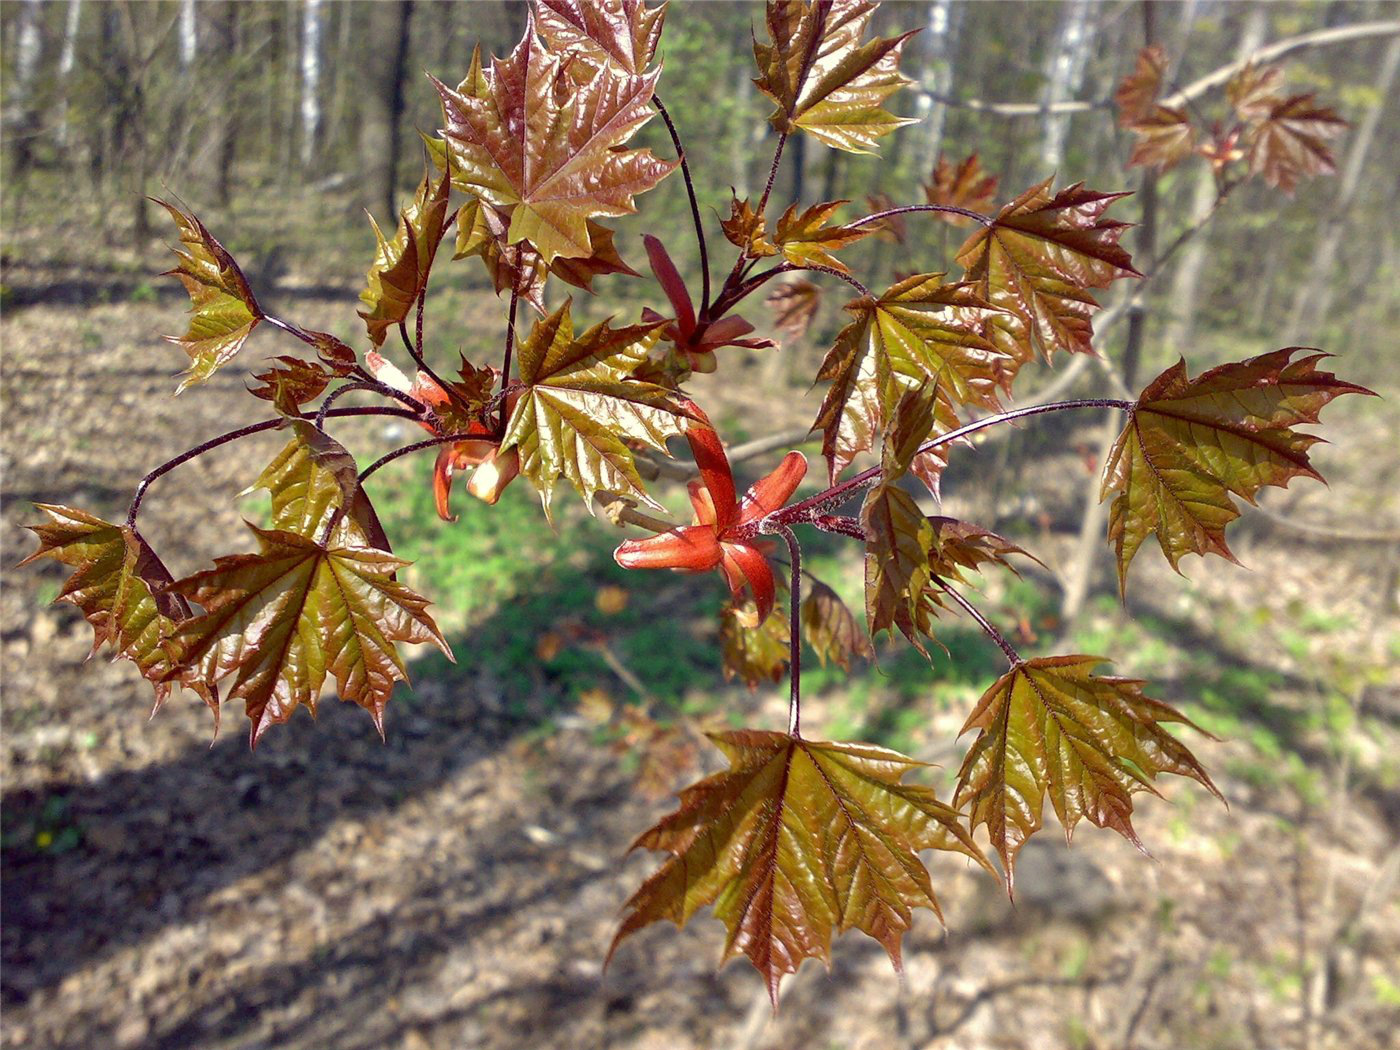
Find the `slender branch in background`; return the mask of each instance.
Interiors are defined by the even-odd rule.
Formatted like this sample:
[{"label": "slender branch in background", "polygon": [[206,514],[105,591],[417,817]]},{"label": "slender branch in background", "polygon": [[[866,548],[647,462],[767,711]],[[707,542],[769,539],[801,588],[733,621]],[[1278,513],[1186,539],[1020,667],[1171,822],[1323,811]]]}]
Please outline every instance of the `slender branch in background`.
[{"label": "slender branch in background", "polygon": [[[507,328],[501,378],[502,391],[508,390],[510,382],[519,296],[517,282],[513,281],[508,313]],[[507,418],[504,399],[501,406],[498,428],[498,436],[504,436]]]},{"label": "slender branch in background", "polygon": [[687,193],[698,245],[702,275],[702,293],[700,318],[706,318],[710,304],[711,283],[707,243],[697,197],[687,159],[678,131],[668,111],[658,96],[653,95],[652,102],[663,119],[678,156]]},{"label": "slender branch in background", "polygon": [[831,267],[813,264],[803,266],[793,267],[792,270],[804,270],[826,274],[842,280],[857,290],[863,298],[871,298],[871,293],[862,283],[849,273],[844,273],[840,270]]},{"label": "slender branch in background", "polygon": [[394,389],[370,377],[366,379],[345,384],[333,390],[325,397],[316,414],[314,424],[317,429],[323,430],[325,420],[330,412],[331,406],[344,395],[358,391],[371,391],[398,401],[413,411],[416,416],[421,416],[431,412],[431,407],[417,401],[409,395]]},{"label": "slender branch in background", "polygon": [[937,584],[947,594],[970,616],[977,622],[980,627],[1001,649],[1008,659],[1013,668],[1022,662],[1021,656],[994,625],[989,622],[972,604],[940,577],[934,577]]},{"label": "slender branch in background", "polygon": [[937,212],[957,215],[969,218],[987,227],[994,225],[995,219],[978,212],[951,205],[930,204],[896,207],[872,214],[847,224],[848,227],[856,228],[876,222],[890,216],[921,212]]},{"label": "slender branch in background", "polygon": [[791,529],[779,523],[772,531],[782,536],[788,547],[790,567],[789,619],[790,639],[790,665],[789,670],[790,688],[789,735],[795,738],[800,737],[801,635],[800,631],[801,573],[801,554],[800,545]]},{"label": "slender branch in background", "polygon": [[[157,479],[175,468],[223,445],[255,434],[275,429],[284,425],[286,420],[281,417],[235,429],[217,436],[187,450],[157,467],[144,476],[138,484],[129,508],[126,524],[129,528],[134,525],[147,489]],[[407,410],[381,406],[337,408],[326,414],[333,417],[364,416],[389,416],[412,419],[418,418],[418,414]],[[302,413],[301,418],[310,420],[314,417],[309,413]]]}]

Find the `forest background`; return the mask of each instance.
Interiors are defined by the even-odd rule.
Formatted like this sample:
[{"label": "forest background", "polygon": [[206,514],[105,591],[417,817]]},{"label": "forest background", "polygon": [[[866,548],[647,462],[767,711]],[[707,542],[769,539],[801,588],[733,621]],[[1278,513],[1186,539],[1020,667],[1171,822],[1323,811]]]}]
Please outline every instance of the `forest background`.
[{"label": "forest background", "polygon": [[[1391,3],[887,3],[876,17],[879,34],[920,27],[902,66],[915,81],[891,106],[922,121],[890,138],[878,160],[791,144],[777,201],[919,197],[937,159],[978,153],[1004,201],[1051,174],[1106,190],[1141,186],[1110,98],[1149,33],[1169,50],[1182,85],[1281,40],[1311,41],[1286,56],[1291,90],[1316,90],[1349,120],[1334,177],[1306,181],[1292,198],[1248,184],[1219,206],[1208,169],[1186,165],[1156,180],[1159,244],[1199,226],[1148,288],[1138,381],[1184,354],[1193,369],[1300,342],[1339,354],[1338,372],[1385,395],[1334,410],[1317,460],[1331,487],[1298,484],[1246,515],[1236,552],[1251,571],[1189,562],[1182,582],[1154,555],[1125,611],[1114,594],[1091,482],[1104,434],[1092,417],[1023,429],[962,454],[944,482],[948,505],[1035,548],[1048,568],[984,584],[989,603],[1027,651],[1106,652],[1223,741],[1198,747],[1232,808],[1182,785],[1139,818],[1153,861],[1106,835],[1082,832],[1069,852],[1048,834],[1025,848],[1015,907],[959,863],[936,862],[949,930],[924,917],[907,940],[902,983],[873,944],[842,943],[830,977],[808,967],[772,1020],[764,990],[737,966],[717,972],[719,924],[647,931],[600,970],[618,907],[651,863],[625,848],[714,757],[697,733],[731,719],[782,724],[785,697],[724,682],[712,622],[721,596],[707,577],[623,578],[608,556],[617,532],[568,516],[556,538],[519,485],[493,510],[438,524],[423,462],[396,463],[376,492],[387,525],[463,659],[414,663],[415,691],[395,696],[384,746],[351,711],[297,720],[251,755],[236,731],[215,740],[203,707],[174,705],[148,725],[142,685],[128,667],[85,665],[87,625],[56,596],[62,570],[15,573],[36,499],[117,512],[146,468],[249,415],[236,368],[177,400],[168,396],[181,356],[158,337],[181,329],[181,289],[161,278],[174,232],[144,194],[181,197],[235,254],[265,304],[363,346],[354,307],[374,245],[364,208],[385,225],[423,171],[417,129],[434,132],[441,116],[423,70],[455,83],[476,44],[501,55],[525,30],[519,3],[7,2],[0,6],[3,107],[0,288],[3,746],[3,1047],[781,1047],[1384,1047],[1399,1023],[1400,635],[1396,598],[1400,553],[1400,293],[1399,5]],[[773,142],[752,78],[753,3],[673,3],[667,14],[661,89],[685,140],[707,216],[762,186]],[[950,622],[932,666],[905,647],[881,652],[878,668],[809,670],[804,717],[830,737],[872,740],[956,769],[955,730],[997,666],[975,629]],[[833,294],[808,333],[775,352],[734,352],[697,385],[723,433],[740,442],[786,432],[794,448],[817,406],[805,384],[841,320]],[[232,499],[276,446],[275,438],[172,475],[146,512],[176,573],[200,568],[258,508]],[[432,317],[439,359],[495,360],[505,311],[475,262],[439,266]],[[644,271],[640,231],[657,232],[688,275],[698,271],[682,185],[671,178],[617,226],[622,257]],[[873,284],[906,265],[937,269],[962,240],[958,230],[911,222],[903,245],[869,241],[843,257]],[[650,282],[611,276],[575,304],[591,321],[658,302]],[[1106,372],[1088,359],[1023,379],[1020,392],[1104,393]],[[817,546],[811,564],[859,608],[859,562]],[[365,423],[344,439],[365,460],[406,437]],[[1104,331],[1109,363],[1120,368],[1125,325]],[[639,143],[670,156],[664,128],[653,122]],[[272,337],[245,352],[249,365],[280,351]],[[1121,217],[1142,220],[1140,195]]]}]

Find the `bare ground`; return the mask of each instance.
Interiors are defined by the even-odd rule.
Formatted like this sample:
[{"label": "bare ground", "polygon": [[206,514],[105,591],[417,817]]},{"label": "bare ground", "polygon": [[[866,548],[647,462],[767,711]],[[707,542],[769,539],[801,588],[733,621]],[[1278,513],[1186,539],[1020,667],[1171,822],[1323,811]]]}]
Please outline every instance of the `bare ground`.
[{"label": "bare ground", "polygon": [[[1400,1019],[1400,911],[1395,900],[1400,824],[1400,698],[1395,677],[1397,623],[1377,547],[1308,542],[1260,525],[1240,552],[1255,572],[1197,563],[1190,593],[1157,559],[1143,557],[1134,611],[1152,611],[1225,667],[1277,669],[1279,689],[1245,720],[1281,728],[1289,753],[1270,756],[1245,737],[1197,747],[1231,802],[1228,811],[1190,784],[1169,785],[1170,804],[1145,799],[1138,824],[1152,861],[1107,832],[1081,831],[1071,851],[1049,831],[1025,851],[1015,909],[989,880],[945,857],[932,862],[949,929],[924,912],[906,941],[902,980],[875,945],[850,936],[836,945],[830,974],[806,967],[773,1020],[759,981],[741,964],[717,970],[723,929],[705,917],[683,932],[653,926],[622,947],[606,974],[601,970],[619,907],[653,862],[625,849],[668,805],[640,795],[621,761],[576,717],[547,734],[530,733],[492,673],[472,669],[470,637],[455,639],[465,672],[451,681],[424,680],[391,716],[388,742],[381,745],[361,712],[328,704],[318,724],[299,717],[249,753],[234,710],[211,748],[208,712],[186,697],[147,722],[149,691],[129,666],[85,661],[91,632],[70,606],[44,606],[63,576],[59,566],[9,570],[33,543],[20,529],[38,499],[120,514],[135,479],[152,464],[255,413],[233,371],[176,400],[169,395],[176,354],[153,337],[176,324],[177,301],[93,303],[87,291],[76,301],[13,301],[4,318],[3,521],[5,584],[0,600],[0,654],[4,671],[3,1046],[34,1048],[633,1048],[746,1047],[955,1048],[1391,1047]],[[236,543],[240,511],[229,499],[276,447],[276,438],[194,462],[154,491],[144,526],[178,574]],[[1394,418],[1337,413],[1329,434],[1345,452],[1323,458],[1334,488],[1306,496],[1298,515],[1379,527],[1396,518]],[[1339,735],[1312,717],[1337,690],[1327,654],[1341,650],[1363,718]],[[350,319],[354,289],[298,305],[298,320],[329,329]],[[930,711],[926,755],[957,766],[947,746],[965,711]],[[776,690],[732,697],[750,724],[780,724],[784,700]],[[1298,603],[1345,623],[1315,647],[1297,622]],[[1050,528],[1041,549],[1053,566],[1072,540]],[[373,456],[386,436],[364,425],[350,443]],[[1161,694],[1193,710],[1186,680],[1167,680]],[[5,282],[20,290],[48,279],[10,266]],[[840,696],[817,696],[808,719],[818,725]],[[1262,641],[1291,630],[1304,636],[1294,652]],[[1260,777],[1295,762],[1312,777]],[[1077,477],[1072,456],[1043,476]],[[1048,503],[1072,514],[1073,487]]]}]

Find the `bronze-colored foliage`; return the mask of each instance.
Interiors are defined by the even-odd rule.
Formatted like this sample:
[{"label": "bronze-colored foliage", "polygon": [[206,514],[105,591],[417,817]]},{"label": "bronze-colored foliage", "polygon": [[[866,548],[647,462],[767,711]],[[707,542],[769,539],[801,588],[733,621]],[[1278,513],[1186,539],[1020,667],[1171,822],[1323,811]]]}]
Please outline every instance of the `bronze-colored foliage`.
[{"label": "bronze-colored foliage", "polygon": [[775,684],[781,680],[789,665],[789,630],[787,617],[783,615],[769,615],[760,622],[754,602],[738,605],[731,601],[721,612],[719,637],[723,671],[726,680],[738,679],[752,690],[763,684]]},{"label": "bronze-colored foliage", "polygon": [[794,204],[779,218],[773,240],[785,258],[796,266],[825,266],[847,274],[850,270],[831,253],[871,234],[872,229],[827,225],[830,219],[847,201],[842,200],[816,204],[798,213],[798,205]]},{"label": "bronze-colored foliage", "polygon": [[742,201],[733,195],[729,217],[721,220],[721,227],[727,239],[752,257],[766,257],[776,255],[779,250],[767,240],[768,234],[765,218],[762,213],[755,212],[747,198]]},{"label": "bronze-colored foliage", "polygon": [[824,743],[772,732],[740,731],[711,736],[731,766],[683,791],[678,809],[637,839],[636,845],[671,855],[631,898],[608,957],[626,937],[654,921],[669,920],[681,926],[707,904],[728,929],[725,958],[743,953],[763,976],[776,1007],[780,982],[807,958],[829,959],[832,934],[856,928],[882,943],[898,969],[902,936],[912,925],[914,908],[927,908],[942,917],[928,874],[918,855],[924,848],[954,851],[987,865],[955,810],[939,802],[930,788],[900,781],[921,763],[873,745]]},{"label": "bronze-colored foliage", "polygon": [[877,38],[862,42],[877,4],[857,0],[769,0],[765,17],[770,44],[753,43],[760,74],[754,84],[778,105],[769,120],[780,133],[804,130],[828,146],[857,154],[874,151],[879,138],[910,122],[909,118],[897,118],[882,108],[890,96],[911,82],[898,71],[900,53],[911,32],[895,38]]},{"label": "bronze-colored foliage", "polygon": [[1369,390],[1317,370],[1317,363],[1329,355],[1305,348],[1291,347],[1210,370],[1191,380],[1181,360],[1149,384],[1138,399],[1104,467],[1103,498],[1116,494],[1110,509],[1109,537],[1117,556],[1120,590],[1126,587],[1127,566],[1148,536],[1155,533],[1162,550],[1175,569],[1184,555],[1214,553],[1235,561],[1225,541],[1224,528],[1240,514],[1231,494],[1252,502],[1262,486],[1284,487],[1295,477],[1321,478],[1309,461],[1308,450],[1321,439],[1293,428],[1317,422],[1320,410],[1335,397],[1350,393],[1370,394]]},{"label": "bronze-colored foliage", "polygon": [[579,65],[591,71],[609,64],[629,74],[645,74],[653,58],[663,28],[666,4],[649,9],[641,0],[539,0],[535,8],[538,29],[542,37],[556,52],[576,58]]},{"label": "bronze-colored foliage", "polygon": [[608,63],[595,67],[584,82],[575,84],[566,67],[584,68],[547,49],[536,35],[533,23],[508,59],[494,59],[485,71],[474,61],[473,71],[455,91],[434,79],[442,100],[446,126],[443,130],[453,185],[511,214],[506,244],[528,241],[547,266],[559,257],[586,258],[595,254],[587,220],[599,216],[615,216],[634,212],[633,195],[651,188],[676,167],[676,162],[657,158],[647,149],[628,149],[623,146],[653,115],[650,103],[659,70],[648,74],[628,73]]},{"label": "bronze-colored foliage", "polygon": [[291,416],[297,415],[300,406],[319,397],[334,376],[334,372],[323,364],[285,355],[281,355],[273,359],[274,365],[266,371],[254,375],[260,386],[248,388],[254,396],[271,402],[280,413]]},{"label": "bronze-colored foliage", "polygon": [[403,210],[394,237],[387,241],[374,218],[370,217],[377,241],[376,255],[367,275],[367,285],[360,298],[365,308],[358,313],[364,320],[372,343],[377,347],[382,345],[390,329],[404,321],[425,288],[436,252],[447,228],[449,181],[446,175],[436,180],[426,173],[412,200]]},{"label": "bronze-colored foliage", "polygon": [[1101,657],[1076,655],[1022,660],[985,692],[962,729],[980,731],[961,767],[954,805],[967,810],[972,829],[984,825],[1001,860],[1009,888],[1014,882],[1015,857],[1027,838],[1043,826],[1042,809],[1047,794],[1068,839],[1081,819],[1117,831],[1142,849],[1131,824],[1132,794],[1143,790],[1157,794],[1154,782],[1163,771],[1193,778],[1219,798],[1221,794],[1190,751],[1163,727],[1163,723],[1193,724],[1169,706],[1144,695],[1141,680],[1092,675],[1093,668],[1105,661]]},{"label": "bronze-colored foliage", "polygon": [[[994,202],[999,180],[997,176],[986,174],[982,168],[979,156],[974,152],[954,166],[940,153],[930,180],[923,188],[927,203],[957,207],[980,212],[990,209]],[[973,221],[969,217],[945,212],[934,212],[935,217],[951,225],[961,227]]]},{"label": "bronze-colored foliage", "polygon": [[235,260],[194,215],[168,202],[151,198],[168,211],[177,224],[183,249],[175,248],[178,266],[162,275],[178,277],[191,298],[191,315],[187,332],[183,336],[166,338],[182,347],[192,361],[176,393],[205,380],[236,355],[248,337],[265,316]]},{"label": "bronze-colored foliage", "polygon": [[773,311],[772,324],[780,333],[793,340],[802,338],[809,329],[821,302],[821,289],[815,283],[804,278],[797,278],[775,287],[765,300],[765,304]]},{"label": "bronze-colored foliage", "polygon": [[853,657],[868,660],[874,657],[873,647],[865,629],[835,591],[823,583],[812,581],[800,610],[803,638],[816,654],[823,666],[834,664],[849,672]]}]

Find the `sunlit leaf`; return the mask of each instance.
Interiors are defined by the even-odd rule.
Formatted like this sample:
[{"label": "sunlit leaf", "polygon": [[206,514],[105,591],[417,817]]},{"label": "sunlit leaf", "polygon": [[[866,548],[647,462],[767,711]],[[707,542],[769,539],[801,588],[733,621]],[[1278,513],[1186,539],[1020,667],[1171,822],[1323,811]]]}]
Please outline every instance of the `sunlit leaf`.
[{"label": "sunlit leaf", "polygon": [[253,375],[260,385],[248,389],[254,396],[272,402],[279,412],[285,415],[296,415],[300,406],[320,396],[333,377],[332,371],[321,363],[284,355],[272,359],[275,363],[267,371]]},{"label": "sunlit leaf", "polygon": [[775,1005],[782,976],[795,972],[805,958],[829,959],[832,934],[856,928],[882,943],[898,968],[902,935],[911,927],[916,907],[941,912],[919,852],[925,849],[950,850],[986,864],[954,810],[937,801],[932,788],[900,781],[921,763],[873,745],[821,743],[772,732],[742,731],[712,736],[731,766],[683,791],[678,809],[641,836],[635,844],[671,855],[629,900],[609,957],[624,938],[653,922],[666,919],[682,926],[706,904],[728,929],[725,958],[744,953],[763,976]]},{"label": "sunlit leaf", "polygon": [[1241,122],[1252,124],[1266,118],[1268,114],[1281,99],[1280,93],[1284,80],[1284,72],[1280,66],[1259,66],[1251,62],[1241,68],[1226,85],[1226,97]]},{"label": "sunlit leaf", "polygon": [[1316,104],[1313,94],[1308,93],[1277,100],[1245,133],[1243,145],[1251,174],[1258,174],[1269,184],[1291,195],[1300,179],[1334,173],[1335,159],[1326,140],[1335,137],[1349,125],[1333,109]]},{"label": "sunlit leaf", "polygon": [[1022,660],[985,692],[962,729],[979,731],[961,767],[954,805],[968,812],[972,829],[985,825],[1010,887],[1013,883],[1016,855],[1027,838],[1043,826],[1042,807],[1047,794],[1068,838],[1081,819],[1118,832],[1142,849],[1131,823],[1133,793],[1145,790],[1157,794],[1154,781],[1164,771],[1193,778],[1219,797],[1218,790],[1191,752],[1164,727],[1163,723],[1193,724],[1170,706],[1144,695],[1142,680],[1092,675],[1102,657],[1077,655]]},{"label": "sunlit leaf", "polygon": [[1130,126],[1137,138],[1129,162],[1129,166],[1153,167],[1163,171],[1169,170],[1194,152],[1197,142],[1197,131],[1184,109],[1156,106],[1148,114]]},{"label": "sunlit leaf", "polygon": [[869,490],[861,512],[861,523],[866,535],[865,582],[866,619],[871,636],[897,627],[920,651],[925,651],[918,635],[927,633],[928,617],[922,604],[931,579],[929,552],[933,539],[933,531],[928,519],[910,494],[896,485],[882,483]]},{"label": "sunlit leaf", "polygon": [[1001,536],[972,523],[944,516],[930,516],[928,520],[933,531],[929,557],[931,571],[936,575],[951,580],[963,579],[963,569],[980,573],[983,564],[995,564],[1016,573],[1008,558],[1013,554],[1039,561],[1020,547]]},{"label": "sunlit leaf", "polygon": [[798,206],[793,203],[779,219],[773,241],[787,260],[797,266],[825,266],[847,274],[850,270],[831,253],[874,233],[872,228],[827,225],[830,218],[848,201],[840,200],[813,205],[798,213]]},{"label": "sunlit leaf", "polygon": [[1118,122],[1121,127],[1128,128],[1141,122],[1152,114],[1168,64],[1167,53],[1161,45],[1151,45],[1141,49],[1137,55],[1134,71],[1122,80],[1116,90],[1114,99],[1118,109]]},{"label": "sunlit leaf", "polygon": [[232,257],[195,216],[168,202],[151,198],[169,212],[179,228],[183,249],[174,249],[179,262],[175,268],[164,274],[180,279],[191,299],[191,314],[188,331],[182,337],[166,337],[181,346],[192,360],[176,393],[205,380],[235,355],[264,315],[239,267]]},{"label": "sunlit leaf", "polygon": [[721,226],[727,240],[741,248],[751,257],[768,257],[777,254],[778,249],[767,240],[768,234],[765,219],[762,213],[755,212],[747,198],[742,201],[733,195],[729,217],[721,220]]},{"label": "sunlit leaf", "polygon": [[911,82],[897,71],[901,50],[910,33],[894,38],[876,38],[862,43],[876,5],[858,0],[770,0],[765,13],[769,44],[753,43],[760,75],[754,84],[778,105],[769,121],[779,132],[806,131],[828,146],[854,153],[873,152],[880,137],[913,120],[898,118],[882,108],[891,95]]},{"label": "sunlit leaf", "polygon": [[1234,561],[1223,531],[1240,513],[1231,493],[1251,502],[1263,486],[1285,487],[1293,477],[1321,478],[1310,463],[1308,450],[1321,439],[1293,428],[1317,422],[1320,410],[1336,396],[1372,392],[1316,369],[1326,354],[1292,346],[1238,363],[1225,364],[1189,380],[1184,362],[1178,362],[1147,386],[1129,413],[1128,421],[1106,461],[1102,496],[1116,495],[1110,508],[1109,538],[1116,552],[1121,590],[1126,585],[1127,566],[1145,540],[1155,532],[1162,551],[1175,569],[1186,553],[1214,553]]},{"label": "sunlit leaf", "polygon": [[656,157],[648,150],[622,147],[653,115],[651,100],[658,71],[646,75],[631,74],[607,64],[594,69],[588,77],[576,83],[564,66],[576,64],[548,51],[536,36],[532,23],[513,53],[454,90],[434,80],[443,101],[446,126],[442,132],[450,158],[453,184],[510,214],[507,244],[529,241],[547,265],[560,256],[588,258],[594,251],[587,220],[599,216],[617,216],[634,211],[633,195],[652,188],[678,165]]},{"label": "sunlit leaf", "polygon": [[653,58],[663,27],[666,3],[650,9],[640,0],[537,0],[534,10],[540,35],[554,51],[576,58],[589,72],[607,63],[629,74],[645,73]]},{"label": "sunlit leaf", "polygon": [[376,347],[382,345],[390,329],[406,319],[426,285],[435,254],[445,232],[450,184],[446,174],[436,181],[426,173],[411,203],[403,209],[394,237],[388,241],[371,215],[370,220],[377,238],[377,250],[367,277],[367,286],[360,296],[365,308],[358,312],[365,321],[370,339]]},{"label": "sunlit leaf", "polygon": [[[982,168],[978,154],[974,152],[954,167],[940,153],[930,182],[923,187],[927,203],[958,207],[978,212],[985,212],[993,206],[999,181],[997,176],[986,174]],[[972,221],[969,217],[935,211],[935,217],[954,226],[965,226]]]},{"label": "sunlit leaf", "polygon": [[741,607],[730,602],[720,613],[721,624],[719,636],[724,675],[727,681],[737,678],[753,690],[761,685],[780,682],[789,664],[790,638],[787,615],[769,615],[760,623],[752,601]]},{"label": "sunlit leaf", "polygon": [[1118,243],[1127,224],[1104,218],[1104,211],[1124,193],[1100,193],[1076,184],[1051,195],[1051,180],[1045,180],[1002,209],[990,227],[977,229],[962,246],[956,260],[966,268],[966,278],[982,298],[1006,312],[986,319],[982,334],[1006,355],[1002,367],[1008,382],[1018,367],[1039,352],[1048,360],[1055,351],[1092,352],[1092,315],[1099,307],[1090,289],[1105,287],[1118,277],[1139,276],[1128,253]]},{"label": "sunlit leaf", "polygon": [[193,667],[208,686],[230,677],[229,698],[243,700],[250,723],[253,745],[271,725],[287,721],[298,704],[314,712],[327,675],[334,677],[339,697],[368,709],[382,735],[384,710],[395,682],[409,678],[394,643],[434,643],[449,659],[452,653],[426,610],[428,602],[393,577],[407,563],[383,551],[359,546],[325,546],[296,533],[251,527],[259,542],[259,552],[218,558],[214,568],[176,582],[171,589],[203,606],[205,613],[177,624],[172,635],[181,663]]},{"label": "sunlit leaf", "polygon": [[81,510],[58,505],[35,504],[51,521],[28,527],[40,539],[40,547],[18,564],[26,565],[45,557],[75,569],[54,600],[69,602],[78,608],[94,630],[93,652],[109,645],[115,657],[131,660],[155,687],[157,708],[167,697],[171,684],[166,679],[172,667],[165,643],[174,622],[192,614],[184,599],[164,589],[173,577],[140,535],[131,527],[114,525]]},{"label": "sunlit leaf", "polygon": [[537,323],[519,349],[519,377],[525,388],[509,419],[500,451],[519,448],[520,470],[537,486],[548,509],[556,481],[562,477],[573,483],[590,507],[597,491],[615,492],[658,507],[645,491],[628,441],[665,452],[665,438],[682,435],[686,418],[673,393],[658,386],[626,379],[657,339],[659,324],[644,324],[613,329],[604,321],[575,338],[568,300],[557,311]]}]

